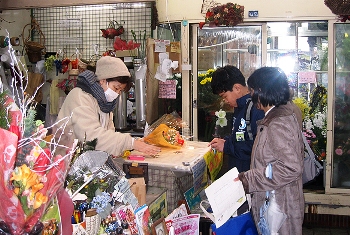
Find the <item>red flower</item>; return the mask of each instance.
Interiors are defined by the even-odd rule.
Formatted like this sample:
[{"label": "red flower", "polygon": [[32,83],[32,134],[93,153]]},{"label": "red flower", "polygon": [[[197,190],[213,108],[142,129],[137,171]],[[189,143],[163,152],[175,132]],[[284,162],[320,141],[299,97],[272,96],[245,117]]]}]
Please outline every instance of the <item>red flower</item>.
[{"label": "red flower", "polygon": [[[244,7],[237,4],[229,3],[214,7],[208,10],[205,17],[205,22],[210,24],[208,25],[211,26],[217,26],[219,25],[234,26],[242,22],[243,22],[244,12]],[[202,28],[204,24],[200,24],[199,28]]]},{"label": "red flower", "polygon": [[201,30],[206,23],[204,22],[200,22],[199,25],[199,27]]},{"label": "red flower", "polygon": [[122,40],[120,37],[116,37],[115,41],[113,45],[113,46],[116,51],[121,50],[133,50],[139,47],[142,44],[134,42],[131,40],[127,42],[126,40]]},{"label": "red flower", "polygon": [[211,18],[209,17],[214,16],[214,13],[210,11],[209,10],[206,14],[206,18]]}]

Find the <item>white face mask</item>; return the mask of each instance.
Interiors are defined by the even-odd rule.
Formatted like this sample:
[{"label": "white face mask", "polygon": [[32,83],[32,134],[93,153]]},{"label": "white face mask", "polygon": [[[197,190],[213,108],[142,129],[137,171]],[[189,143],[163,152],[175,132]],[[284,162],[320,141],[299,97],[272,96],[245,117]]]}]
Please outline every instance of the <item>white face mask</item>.
[{"label": "white face mask", "polygon": [[108,87],[108,82],[107,85],[107,90],[103,93],[105,93],[106,100],[109,102],[111,102],[118,98],[119,94],[111,89],[111,88]]}]

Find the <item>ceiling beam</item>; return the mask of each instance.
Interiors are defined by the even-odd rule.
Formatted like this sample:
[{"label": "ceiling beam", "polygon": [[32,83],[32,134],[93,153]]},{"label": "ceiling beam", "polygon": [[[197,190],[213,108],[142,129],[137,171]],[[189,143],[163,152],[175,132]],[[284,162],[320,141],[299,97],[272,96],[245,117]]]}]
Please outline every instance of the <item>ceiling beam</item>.
[{"label": "ceiling beam", "polygon": [[38,8],[53,7],[64,6],[85,5],[105,4],[122,3],[130,3],[147,2],[151,2],[156,0],[141,0],[143,1],[137,0],[112,0],[114,1],[108,0],[62,0],[58,1],[50,0],[0,0],[0,10],[19,9]]}]

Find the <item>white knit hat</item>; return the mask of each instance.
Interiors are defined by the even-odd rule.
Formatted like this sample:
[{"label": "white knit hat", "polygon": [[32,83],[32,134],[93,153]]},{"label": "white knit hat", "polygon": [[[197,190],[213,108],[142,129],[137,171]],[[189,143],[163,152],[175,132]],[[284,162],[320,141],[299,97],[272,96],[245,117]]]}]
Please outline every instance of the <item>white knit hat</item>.
[{"label": "white knit hat", "polygon": [[131,76],[129,71],[127,67],[123,61],[119,58],[108,56],[103,56],[97,61],[96,66],[96,72],[95,72],[98,81],[105,79],[107,79],[117,77],[126,76],[130,77]]}]

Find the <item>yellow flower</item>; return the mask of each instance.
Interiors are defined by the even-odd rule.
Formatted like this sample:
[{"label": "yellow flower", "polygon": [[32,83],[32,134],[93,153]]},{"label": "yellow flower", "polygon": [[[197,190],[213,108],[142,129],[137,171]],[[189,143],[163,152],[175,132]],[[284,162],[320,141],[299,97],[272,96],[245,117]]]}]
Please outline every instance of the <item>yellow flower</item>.
[{"label": "yellow flower", "polygon": [[36,209],[40,207],[41,205],[46,203],[48,199],[49,198],[41,193],[42,192],[37,192],[35,196],[35,198],[33,208]]},{"label": "yellow flower", "polygon": [[293,102],[295,104],[299,107],[302,113],[302,119],[304,120],[305,117],[308,116],[308,115],[310,108],[305,98],[299,97],[298,97],[294,99]]},{"label": "yellow flower", "polygon": [[199,75],[197,76],[201,79],[200,82],[201,85],[205,85],[207,83],[212,81],[212,75],[215,70],[216,69],[208,69],[206,73],[197,74]]},{"label": "yellow flower", "polygon": [[20,188],[18,187],[17,187],[13,189],[13,192],[18,196],[20,192]]},{"label": "yellow flower", "polygon": [[31,173],[28,177],[26,184],[24,184],[26,190],[27,189],[28,189],[37,184],[40,183],[38,176],[35,172],[31,172]]},{"label": "yellow flower", "polygon": [[128,158],[126,157],[130,156],[131,152],[129,150],[125,150],[122,157],[124,158]]},{"label": "yellow flower", "polygon": [[42,183],[37,183],[31,187],[31,188],[32,193],[35,193],[42,189],[44,186],[44,184]]},{"label": "yellow flower", "polygon": [[11,176],[10,180],[13,181],[21,182],[24,187],[27,183],[27,180],[30,176],[32,172],[31,172],[30,168],[26,167],[28,166],[24,164],[20,167],[17,167],[12,174],[12,178]]}]

